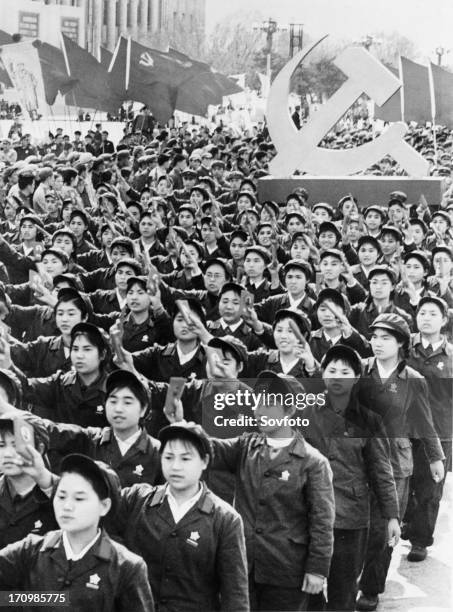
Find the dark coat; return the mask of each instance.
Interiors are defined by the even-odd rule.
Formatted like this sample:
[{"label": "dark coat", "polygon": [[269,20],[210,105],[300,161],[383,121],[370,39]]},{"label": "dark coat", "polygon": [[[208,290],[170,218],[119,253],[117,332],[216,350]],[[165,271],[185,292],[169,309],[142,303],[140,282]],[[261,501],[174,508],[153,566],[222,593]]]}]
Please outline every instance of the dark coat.
[{"label": "dark coat", "polygon": [[53,529],[58,527],[54,515],[52,503],[49,497],[37,486],[28,494],[24,497],[13,499],[7,477],[3,475],[0,478],[0,549],[11,543],[18,541],[25,537],[30,533],[42,535]]},{"label": "dark coat", "polygon": [[[138,439],[129,449],[123,457],[111,427],[100,428],[96,427],[90,427],[84,428],[77,425],[58,423],[45,419],[42,421],[50,436],[49,448],[59,453],[63,456],[73,453],[80,453],[104,462],[112,467],[118,475],[123,487],[145,482],[151,484],[156,484],[161,481],[160,458],[159,452],[160,442],[142,430]],[[54,467],[59,471],[59,466]]]},{"label": "dark coat", "polygon": [[391,459],[395,478],[405,478],[412,474],[413,462],[410,438],[421,439],[429,462],[443,460],[444,456],[440,442],[434,427],[429,403],[428,388],[425,378],[415,370],[402,361],[388,379],[383,382],[380,377],[374,357],[365,360],[365,372],[358,384],[359,401],[366,407],[378,413],[382,419],[383,424],[390,443]]},{"label": "dark coat", "polygon": [[418,332],[412,336],[411,346],[407,363],[425,377],[429,391],[429,403],[435,428],[441,440],[452,440],[452,434],[453,374],[453,345],[445,340],[441,346],[429,355],[427,355],[421,341],[421,336]]},{"label": "dark coat", "polygon": [[203,484],[203,495],[179,522],[175,523],[165,494],[166,486],[154,487],[144,484],[123,489],[116,530],[124,539],[126,546],[143,557],[148,567],[151,586],[159,612],[192,612],[220,610],[224,612],[248,612],[249,608],[246,559],[243,524],[240,516],[231,506],[216,496]]},{"label": "dark coat", "polygon": [[[255,309],[258,317],[261,321],[271,324],[273,323],[277,311],[281,309],[287,309],[291,307],[291,305],[288,293],[282,293],[280,294],[271,296],[260,303],[255,305]],[[312,314],[315,301],[305,293],[304,298],[299,303],[297,307],[300,310],[310,317]]]},{"label": "dark coat", "polygon": [[378,415],[365,408],[353,399],[343,415],[336,412],[327,399],[326,405],[307,406],[302,415],[311,422],[304,434],[308,441],[328,459],[333,472],[333,481],[335,496],[335,529],[361,529],[369,526],[369,510],[370,490],[374,491],[382,509],[382,515],[388,519],[399,517],[398,501],[390,458],[389,444]]},{"label": "dark coat", "polygon": [[25,402],[33,404],[35,413],[41,416],[57,422],[71,423],[83,426],[98,426],[102,427],[107,425],[104,408],[106,373],[101,374],[100,378],[89,386],[85,387],[76,372],[72,370],[65,373],[60,371],[46,378],[26,378],[16,367],[15,370],[21,380]]},{"label": "dark coat", "polygon": [[333,547],[333,529],[335,513],[332,474],[328,461],[297,433],[291,445],[282,449],[276,457],[270,460],[264,434],[248,433],[236,438],[225,440],[213,439],[215,456],[212,467],[233,472],[236,477],[235,506],[243,519],[246,538],[249,569],[255,582],[289,588],[301,588],[305,572],[328,576]]},{"label": "dark coat", "polygon": [[176,347],[174,343],[170,343],[165,346],[151,346],[133,354],[134,367],[147,378],[154,381],[168,382],[171,376],[177,377],[190,378],[194,373],[197,378],[202,379],[206,377],[206,356],[203,348],[200,346],[192,359],[184,364],[180,364]]},{"label": "dark coat", "polygon": [[28,376],[33,377],[45,377],[50,376],[58,370],[67,371],[71,369],[71,362],[70,357],[65,357],[63,342],[61,336],[51,336],[45,337],[43,336],[34,341],[25,343],[19,342],[11,346],[11,356],[15,365]]},{"label": "dark coat", "polygon": [[[152,594],[149,585],[146,565],[140,557],[130,552],[126,547],[111,540],[104,531],[101,537],[79,562],[71,562],[67,560],[62,541],[62,531],[51,531],[44,536],[31,535],[20,541],[10,545],[0,551],[0,588],[14,590],[40,591],[65,594],[70,602],[71,612],[86,612],[91,609],[100,612],[153,612],[155,608]],[[40,610],[40,607],[30,606],[22,610]],[[49,610],[60,610],[61,606],[49,606]]]}]

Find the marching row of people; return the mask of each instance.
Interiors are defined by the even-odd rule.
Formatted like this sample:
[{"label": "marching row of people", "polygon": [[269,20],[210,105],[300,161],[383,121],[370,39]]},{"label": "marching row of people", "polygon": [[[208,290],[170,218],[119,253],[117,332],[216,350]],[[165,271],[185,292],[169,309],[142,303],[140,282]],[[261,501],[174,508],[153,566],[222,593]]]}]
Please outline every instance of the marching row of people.
[{"label": "marching row of people", "polygon": [[[125,148],[94,158],[82,152],[71,166],[37,158],[31,165],[7,168],[2,208],[4,218],[0,240],[0,462],[2,495],[0,499],[0,585],[5,589],[68,591],[73,608],[187,610],[375,610],[384,587],[393,549],[401,535],[411,542],[410,561],[423,561],[431,544],[451,453],[453,260],[452,233],[453,208],[446,200],[437,208],[425,202],[409,203],[404,192],[391,193],[387,203],[357,202],[351,193],[334,205],[312,201],[304,188],[288,195],[285,202],[258,201],[255,184],[274,152],[264,132],[249,139],[230,139],[220,131],[193,139],[161,133],[142,158]],[[19,444],[21,427],[33,431],[34,444]],[[254,405],[238,400],[254,396]]]}]

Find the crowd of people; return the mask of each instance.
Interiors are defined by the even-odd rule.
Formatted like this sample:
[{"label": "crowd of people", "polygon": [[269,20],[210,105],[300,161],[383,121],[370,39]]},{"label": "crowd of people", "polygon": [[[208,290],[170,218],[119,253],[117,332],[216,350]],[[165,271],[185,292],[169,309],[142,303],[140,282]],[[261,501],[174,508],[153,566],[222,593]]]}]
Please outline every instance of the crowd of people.
[{"label": "crowd of people", "polygon": [[[434,147],[431,130],[414,126],[407,138],[430,161],[431,175],[445,178],[442,202],[410,201],[402,191],[389,192],[387,201],[358,202],[352,193],[335,202],[314,202],[305,188],[290,190],[283,202],[257,199],[257,186],[275,152],[264,123],[239,136],[223,124],[214,129],[185,124],[178,128],[157,126],[146,118],[134,127],[140,145],[126,137],[115,146],[100,123],[88,134],[55,132],[45,143],[34,143],[28,134],[1,141],[0,232],[0,590],[15,592],[47,591],[69,597],[72,610],[176,611],[321,610],[375,610],[384,591],[393,548],[401,537],[410,542],[409,562],[424,562],[431,546],[447,471],[451,470],[452,409],[453,205],[451,131],[440,130]],[[353,147],[372,138],[371,125],[335,131],[324,140],[325,147]],[[376,175],[403,174],[389,156],[369,170]],[[39,600],[17,600],[28,610]]]}]

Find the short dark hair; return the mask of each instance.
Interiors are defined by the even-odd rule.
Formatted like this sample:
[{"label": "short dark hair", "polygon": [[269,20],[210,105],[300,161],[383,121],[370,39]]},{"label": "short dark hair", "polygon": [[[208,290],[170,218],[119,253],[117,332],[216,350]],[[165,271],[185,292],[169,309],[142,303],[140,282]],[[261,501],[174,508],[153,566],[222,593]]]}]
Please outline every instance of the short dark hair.
[{"label": "short dark hair", "polygon": [[162,442],[159,452],[162,455],[164,451],[167,444],[172,441],[177,440],[181,441],[184,445],[195,448],[197,452],[202,459],[205,459],[207,454],[202,441],[197,439],[192,435],[190,433],[186,433],[180,430],[177,436],[168,439]]}]

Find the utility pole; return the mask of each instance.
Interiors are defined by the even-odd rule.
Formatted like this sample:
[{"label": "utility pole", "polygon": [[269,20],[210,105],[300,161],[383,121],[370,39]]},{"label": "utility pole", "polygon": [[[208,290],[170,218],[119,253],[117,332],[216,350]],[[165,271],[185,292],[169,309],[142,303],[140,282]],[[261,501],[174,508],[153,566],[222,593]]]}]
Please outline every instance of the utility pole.
[{"label": "utility pole", "polygon": [[266,72],[269,84],[271,80],[271,57],[272,53],[273,37],[276,32],[280,31],[284,31],[288,28],[285,26],[278,26],[276,20],[270,18],[261,24],[255,25],[253,27],[254,30],[258,30],[266,33],[266,45],[267,63],[267,67]]},{"label": "utility pole", "polygon": [[291,59],[294,55],[295,51],[300,51],[303,47],[303,24],[296,24],[293,23],[289,24],[290,28],[289,53]]},{"label": "utility pole", "polygon": [[438,66],[441,66],[442,64],[442,56],[450,51],[446,49],[442,46],[440,46],[436,48],[435,51],[437,55],[437,62]]}]

